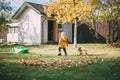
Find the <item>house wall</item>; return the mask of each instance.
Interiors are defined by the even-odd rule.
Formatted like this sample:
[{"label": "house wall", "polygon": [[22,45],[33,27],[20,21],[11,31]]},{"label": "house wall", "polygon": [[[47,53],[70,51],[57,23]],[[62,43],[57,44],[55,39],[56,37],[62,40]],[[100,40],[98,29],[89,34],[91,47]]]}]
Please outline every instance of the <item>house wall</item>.
[{"label": "house wall", "polygon": [[[120,23],[117,23],[113,21],[111,21],[110,26],[111,26],[110,29],[110,42],[117,42],[118,41],[119,43],[120,39],[119,37],[120,33],[120,25],[119,27]],[[107,36],[109,32],[109,24],[107,22],[103,22],[101,23],[96,23],[96,30],[98,34],[99,35],[101,36],[105,39],[104,42],[107,42],[105,41],[108,36]],[[98,40],[99,38],[99,37],[98,35]],[[102,41],[97,41],[100,42]]]},{"label": "house wall", "polygon": [[70,23],[66,23],[65,25],[64,23],[63,29],[64,33],[65,31],[68,37],[69,42],[72,42],[72,24]]},{"label": "house wall", "polygon": [[7,36],[7,42],[16,42],[17,44],[18,40],[18,33],[8,33]]},{"label": "house wall", "polygon": [[18,43],[18,26],[14,26],[16,27],[8,27],[7,40],[7,42],[14,42]]},{"label": "house wall", "polygon": [[109,31],[108,28],[108,24],[106,23],[97,23],[96,26],[96,30],[98,34],[102,35],[102,37],[106,38],[107,35]]},{"label": "house wall", "polygon": [[[46,20],[45,17],[42,17],[42,21],[45,19],[44,24],[43,27],[44,25],[43,30],[43,43],[47,43],[48,41],[48,21],[50,20],[54,21],[54,19],[46,18]],[[53,34],[54,39],[54,41],[57,41],[56,36],[54,34],[58,34],[56,33],[55,33]],[[55,28],[55,24],[54,26],[55,30],[56,30],[57,30],[57,31],[54,32],[57,32],[58,30],[56,28]]]},{"label": "house wall", "polygon": [[42,16],[41,18],[43,25],[42,23],[43,32],[42,30],[43,34],[43,37],[42,35],[43,40],[42,41],[43,43],[47,43],[48,41],[48,19],[44,17],[46,16]]},{"label": "house wall", "polygon": [[32,45],[36,45],[41,44],[42,40],[41,42],[41,32],[40,34],[41,28],[41,18],[40,14],[37,13],[33,10],[27,7],[28,8],[25,8],[23,12],[21,14],[19,18],[19,23],[20,21],[19,26],[19,30],[18,28],[19,32],[18,30],[19,34],[18,32],[19,37],[18,40],[19,38],[19,43],[29,44]]}]

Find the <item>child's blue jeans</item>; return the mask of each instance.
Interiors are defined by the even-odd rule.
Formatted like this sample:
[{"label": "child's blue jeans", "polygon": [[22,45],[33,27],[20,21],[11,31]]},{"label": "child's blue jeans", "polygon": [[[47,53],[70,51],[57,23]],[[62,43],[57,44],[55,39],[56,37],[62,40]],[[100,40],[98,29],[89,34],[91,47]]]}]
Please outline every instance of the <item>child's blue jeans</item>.
[{"label": "child's blue jeans", "polygon": [[61,50],[62,48],[66,56],[67,53],[66,48],[63,48],[59,47],[58,49],[59,53],[57,54],[61,54]]}]

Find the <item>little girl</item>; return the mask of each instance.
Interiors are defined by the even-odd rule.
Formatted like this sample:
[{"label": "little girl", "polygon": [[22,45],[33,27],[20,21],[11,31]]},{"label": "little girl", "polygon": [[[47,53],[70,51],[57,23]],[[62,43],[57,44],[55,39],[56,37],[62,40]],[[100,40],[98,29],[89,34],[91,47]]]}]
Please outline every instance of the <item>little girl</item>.
[{"label": "little girl", "polygon": [[67,55],[66,47],[68,46],[68,37],[67,37],[65,32],[63,32],[62,31],[61,36],[59,40],[59,45],[58,52],[58,56],[61,56],[61,50],[62,48],[65,54],[66,57]]}]

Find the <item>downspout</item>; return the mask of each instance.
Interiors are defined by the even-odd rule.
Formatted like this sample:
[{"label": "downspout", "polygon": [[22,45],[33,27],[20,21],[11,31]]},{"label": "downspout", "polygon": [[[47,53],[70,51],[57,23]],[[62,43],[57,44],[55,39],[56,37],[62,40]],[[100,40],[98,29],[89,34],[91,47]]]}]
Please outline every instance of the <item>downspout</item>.
[{"label": "downspout", "polygon": [[44,31],[44,23],[47,18],[47,16],[45,16],[42,22],[41,31],[41,43],[43,43],[44,37],[43,33]]}]

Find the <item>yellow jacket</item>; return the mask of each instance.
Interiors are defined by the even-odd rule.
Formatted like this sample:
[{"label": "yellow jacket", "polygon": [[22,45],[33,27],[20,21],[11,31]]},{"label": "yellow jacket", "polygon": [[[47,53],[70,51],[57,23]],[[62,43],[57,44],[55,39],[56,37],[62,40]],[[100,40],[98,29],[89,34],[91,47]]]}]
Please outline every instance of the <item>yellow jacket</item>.
[{"label": "yellow jacket", "polygon": [[68,37],[66,36],[61,36],[59,40],[59,47],[64,48],[66,48],[68,45]]}]

